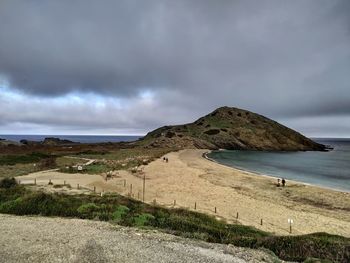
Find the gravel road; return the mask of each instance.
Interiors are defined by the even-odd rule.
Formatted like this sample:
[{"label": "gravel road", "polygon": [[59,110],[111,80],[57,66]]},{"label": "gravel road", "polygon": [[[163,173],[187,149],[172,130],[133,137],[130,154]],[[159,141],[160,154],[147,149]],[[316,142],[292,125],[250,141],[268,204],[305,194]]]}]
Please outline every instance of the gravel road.
[{"label": "gravel road", "polygon": [[152,230],[143,230],[118,226],[106,222],[72,219],[36,217],[23,217],[0,214],[0,262],[10,263],[15,262],[74,262],[78,263],[93,262],[101,263],[106,262],[158,262],[199,262],[203,263],[228,262],[276,262],[274,257],[264,251],[241,248],[217,244],[211,244],[178,237]]}]

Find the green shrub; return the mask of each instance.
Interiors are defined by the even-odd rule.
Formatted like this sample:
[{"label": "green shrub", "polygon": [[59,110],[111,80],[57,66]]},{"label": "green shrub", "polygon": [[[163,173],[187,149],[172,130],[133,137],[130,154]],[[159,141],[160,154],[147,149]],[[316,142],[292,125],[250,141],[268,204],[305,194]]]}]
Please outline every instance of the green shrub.
[{"label": "green shrub", "polygon": [[135,226],[140,227],[148,225],[151,225],[152,221],[156,218],[154,216],[148,213],[144,213],[139,215],[133,218],[134,224]]},{"label": "green shrub", "polygon": [[8,188],[15,187],[17,184],[16,180],[14,179],[16,178],[5,178],[1,180],[0,183],[0,188]]},{"label": "green shrub", "polygon": [[127,206],[121,205],[119,206],[118,206],[116,210],[113,212],[112,216],[112,220],[118,223],[119,222],[121,222],[123,218],[130,210]]},{"label": "green shrub", "polygon": [[170,215],[170,214],[166,212],[163,210],[158,210],[154,212],[155,216],[155,223],[154,221],[155,226],[160,227],[164,226],[165,224],[166,226],[166,222]]},{"label": "green shrub", "polygon": [[21,207],[21,212],[24,214],[35,214],[49,216],[75,216],[77,215],[75,206],[75,202],[71,202],[70,198],[65,198],[64,196],[56,194],[38,193],[34,192],[33,194],[27,195],[23,198],[23,207]]},{"label": "green shrub", "polygon": [[10,200],[14,200],[18,198],[18,197],[22,197],[28,192],[24,186],[22,185],[16,185],[15,187],[9,188],[0,188],[0,203],[3,202],[9,201]]},{"label": "green shrub", "polygon": [[109,213],[105,211],[100,211],[102,212],[96,212],[92,214],[92,219],[96,220],[105,221],[109,221],[110,219],[110,213]]},{"label": "green shrub", "polygon": [[257,248],[258,239],[255,237],[237,236],[236,236],[229,240],[229,243],[231,243],[235,245],[235,246],[246,247],[253,248]]},{"label": "green shrub", "polygon": [[77,214],[74,210],[74,202],[72,202],[67,198],[62,198],[61,196],[49,194],[38,192],[26,192],[21,199],[16,198],[16,200],[13,199],[3,203],[0,205],[5,206],[1,212],[7,213],[11,213],[19,215],[33,215],[56,216],[77,216]]},{"label": "green shrub", "polygon": [[274,252],[279,257],[285,260],[302,261],[306,260],[308,258],[319,258],[324,260],[328,260],[336,262],[350,262],[350,239],[344,237],[322,233],[313,233],[313,234],[297,236],[272,236],[263,240],[260,245]]},{"label": "green shrub", "polygon": [[0,204],[0,212],[3,213],[15,213],[18,207],[22,201],[22,198],[20,197],[14,200],[8,201]]},{"label": "green shrub", "polygon": [[93,218],[96,213],[99,212],[100,208],[100,207],[93,203],[88,203],[86,204],[82,204],[77,210],[78,213],[84,218]]}]

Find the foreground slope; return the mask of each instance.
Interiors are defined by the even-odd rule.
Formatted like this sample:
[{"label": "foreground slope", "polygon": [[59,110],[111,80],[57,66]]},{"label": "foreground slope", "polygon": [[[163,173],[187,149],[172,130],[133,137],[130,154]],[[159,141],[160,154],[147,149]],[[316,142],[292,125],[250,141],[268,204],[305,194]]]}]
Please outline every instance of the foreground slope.
[{"label": "foreground slope", "polygon": [[24,217],[5,215],[0,214],[0,262],[88,262],[197,262],[240,262],[279,262],[276,257],[263,251],[236,247],[229,245],[211,244],[177,237],[154,231],[146,231],[130,228],[115,226],[109,223],[75,219],[32,217]]},{"label": "foreground slope", "polygon": [[169,126],[165,126],[148,133],[144,138],[140,140],[139,144],[150,147],[198,148],[221,149],[258,150],[279,150],[286,151],[325,150],[325,146],[317,143],[297,132],[261,115],[248,111],[236,108],[228,107],[221,107],[209,114],[196,120],[195,122],[183,125]]}]

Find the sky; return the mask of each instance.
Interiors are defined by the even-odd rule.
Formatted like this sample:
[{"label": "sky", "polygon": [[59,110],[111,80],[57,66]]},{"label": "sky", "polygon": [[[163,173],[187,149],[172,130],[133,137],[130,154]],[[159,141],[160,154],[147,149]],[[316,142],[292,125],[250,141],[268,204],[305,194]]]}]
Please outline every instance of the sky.
[{"label": "sky", "polygon": [[121,0],[74,0],[47,1],[33,0],[0,0],[0,134],[144,134],[163,125],[178,124],[191,122],[221,106],[231,106],[245,109],[261,114],[299,131],[310,137],[350,137],[350,0],[295,0],[291,1],[269,0],[219,1],[205,0],[151,0],[147,1]]}]

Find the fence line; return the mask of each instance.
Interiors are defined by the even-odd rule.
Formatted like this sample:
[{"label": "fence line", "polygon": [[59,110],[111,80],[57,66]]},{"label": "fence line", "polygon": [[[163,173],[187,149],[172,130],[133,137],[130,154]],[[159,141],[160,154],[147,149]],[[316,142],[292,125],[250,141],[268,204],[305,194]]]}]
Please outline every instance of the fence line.
[{"label": "fence line", "polygon": [[[228,221],[236,222],[237,223],[241,221],[247,223],[247,222],[255,226],[257,225],[264,226],[269,225],[276,230],[276,228],[282,231],[287,233],[291,233],[290,229],[290,225],[286,223],[285,228],[268,221],[261,216],[254,219],[243,217],[239,214],[239,211],[234,212],[233,216],[231,212],[229,217],[220,216],[220,211],[217,206],[213,206],[212,208],[200,206],[197,205],[200,204],[196,201],[190,206],[179,204],[177,200],[175,199],[170,203],[159,202],[156,198],[150,199],[149,203],[155,206],[159,206],[167,208],[181,208],[201,212],[220,217]],[[122,183],[120,185],[116,181],[116,185],[124,187],[127,193],[123,193],[130,198],[139,201],[143,201],[145,197],[145,192],[144,187],[141,191],[139,188],[136,192],[131,183],[129,186],[129,191],[127,191],[127,183],[126,179],[122,179],[118,181]],[[22,181],[16,178],[17,184],[30,185],[55,185],[53,181],[55,181],[56,185],[70,186],[70,188],[73,188],[65,179],[62,184],[57,183],[58,180],[49,179],[43,180],[38,180],[35,178],[31,180]],[[78,183],[76,189],[79,190],[87,190],[93,193],[97,193],[97,187],[90,188],[86,186],[83,186]],[[103,194],[114,193],[122,195],[124,194],[117,191],[107,191],[102,187],[100,192],[101,196]],[[293,234],[303,234],[303,232],[293,227]],[[134,196],[133,190],[137,193],[137,199],[135,194]],[[46,180],[47,184],[44,184]],[[140,197],[142,192],[142,198]]]}]

